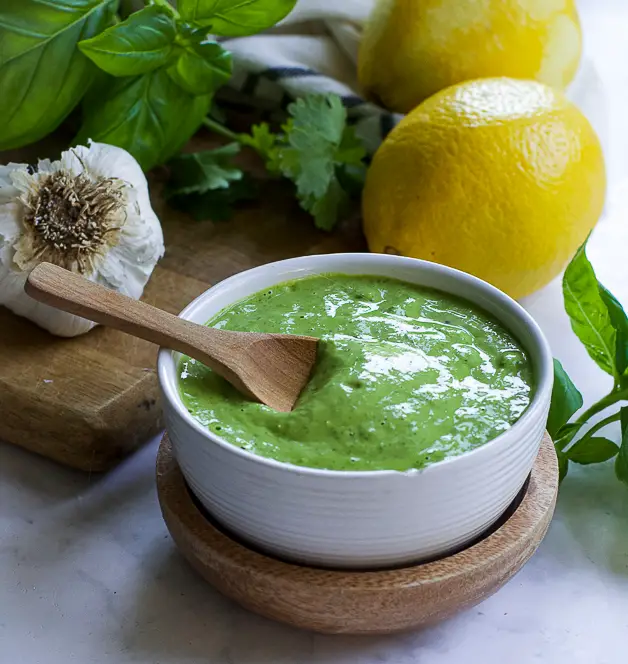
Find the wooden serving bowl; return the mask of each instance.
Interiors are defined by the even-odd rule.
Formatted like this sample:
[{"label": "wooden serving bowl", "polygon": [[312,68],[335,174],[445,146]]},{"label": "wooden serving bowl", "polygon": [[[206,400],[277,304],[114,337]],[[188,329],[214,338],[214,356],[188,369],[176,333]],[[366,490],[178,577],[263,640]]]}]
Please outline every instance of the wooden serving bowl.
[{"label": "wooden serving bowl", "polygon": [[171,445],[166,433],[161,443],[157,460],[157,489],[163,516],[174,541],[192,566],[217,589],[243,606],[264,616],[298,627],[325,633],[366,634],[383,634],[420,627],[439,621],[480,602],[495,592],[517,572],[533,554],[546,533],[554,511],[558,487],[558,464],[551,439],[546,434],[529,478],[518,497],[497,524],[472,545],[457,553],[435,561],[390,570],[364,571],[329,570],[287,563],[254,550],[227,534],[208,517],[189,491],[172,452]]}]

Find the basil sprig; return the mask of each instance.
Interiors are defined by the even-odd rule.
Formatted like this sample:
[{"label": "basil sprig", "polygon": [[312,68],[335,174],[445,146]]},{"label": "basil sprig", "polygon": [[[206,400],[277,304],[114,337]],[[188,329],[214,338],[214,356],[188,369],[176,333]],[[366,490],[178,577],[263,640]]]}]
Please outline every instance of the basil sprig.
[{"label": "basil sprig", "polygon": [[[55,129],[84,98],[82,126],[77,137],[77,142],[89,138],[118,145],[134,155],[145,170],[171,158],[199,128],[209,110],[214,93],[231,76],[231,56],[218,42],[209,38],[247,35],[272,27],[292,10],[297,0],[179,0],[177,10],[166,0],[145,0],[145,7],[122,20],[116,15],[118,0],[56,0],[52,3],[33,0],[4,0],[0,5],[0,116],[0,149],[19,147],[38,140]],[[108,76],[98,75],[98,69]]]},{"label": "basil sprig", "polygon": [[[624,407],[591,425],[591,419],[616,404],[628,400],[628,318],[621,304],[597,279],[594,270],[587,257],[584,244],[576,253],[565,273],[563,280],[563,290],[565,306],[573,330],[585,347],[590,356],[602,370],[613,376],[614,382],[612,390],[578,417],[572,419],[583,403],[582,396],[558,361],[554,360],[554,385],[547,428],[554,441],[559,460],[561,479],[567,474],[569,463],[588,464],[599,463],[614,458],[617,478],[628,485],[628,407]],[[596,435],[603,427],[620,420],[622,436],[620,445],[602,436]]]}]

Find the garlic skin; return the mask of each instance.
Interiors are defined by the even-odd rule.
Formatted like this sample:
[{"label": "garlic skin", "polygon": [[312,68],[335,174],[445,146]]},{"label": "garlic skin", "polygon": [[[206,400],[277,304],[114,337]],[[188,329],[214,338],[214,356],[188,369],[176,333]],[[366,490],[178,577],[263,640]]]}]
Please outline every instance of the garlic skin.
[{"label": "garlic skin", "polygon": [[88,279],[139,300],[156,263],[164,254],[163,234],[160,223],[150,204],[147,181],[138,163],[128,152],[115,146],[89,141],[89,147],[78,146],[63,153],[58,161],[40,160],[36,167],[13,163],[0,166],[0,304],[58,336],[72,337],[89,331],[96,324],[35,301],[24,292],[24,285],[31,269],[40,262],[48,261],[76,272]]}]

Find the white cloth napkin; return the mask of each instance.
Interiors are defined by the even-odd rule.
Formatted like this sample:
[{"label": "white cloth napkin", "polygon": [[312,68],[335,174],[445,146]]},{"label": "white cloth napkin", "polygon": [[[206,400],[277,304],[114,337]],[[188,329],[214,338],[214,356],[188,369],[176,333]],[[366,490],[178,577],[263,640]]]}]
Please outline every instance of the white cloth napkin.
[{"label": "white cloth napkin", "polygon": [[[226,40],[223,44],[233,53],[234,71],[228,94],[223,97],[227,103],[267,110],[269,119],[274,118],[273,111],[282,110],[295,98],[311,93],[336,93],[342,98],[350,120],[369,152],[374,152],[384,137],[402,117],[364,100],[357,78],[357,56],[363,26],[376,0],[299,0],[294,10],[279,26],[267,32],[249,37]],[[599,78],[591,63],[585,58],[576,79],[568,91],[568,96],[581,107],[600,135],[604,144],[606,132],[604,101]]]}]

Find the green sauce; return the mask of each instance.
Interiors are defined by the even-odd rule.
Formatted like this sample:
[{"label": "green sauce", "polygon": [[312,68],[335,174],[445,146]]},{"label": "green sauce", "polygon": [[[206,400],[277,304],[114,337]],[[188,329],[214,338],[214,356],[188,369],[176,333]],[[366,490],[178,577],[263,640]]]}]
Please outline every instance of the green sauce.
[{"label": "green sauce", "polygon": [[510,427],[530,404],[533,373],[528,358],[516,340],[487,314],[465,301],[444,293],[388,278],[326,274],[283,283],[246,298],[222,311],[207,324],[222,329],[313,335],[321,338],[317,362],[309,383],[292,413],[281,413],[245,399],[234,388],[198,361],[182,358],[179,390],[187,409],[202,425],[232,444],[264,457],[303,466],[339,470],[415,469],[478,448]]}]

